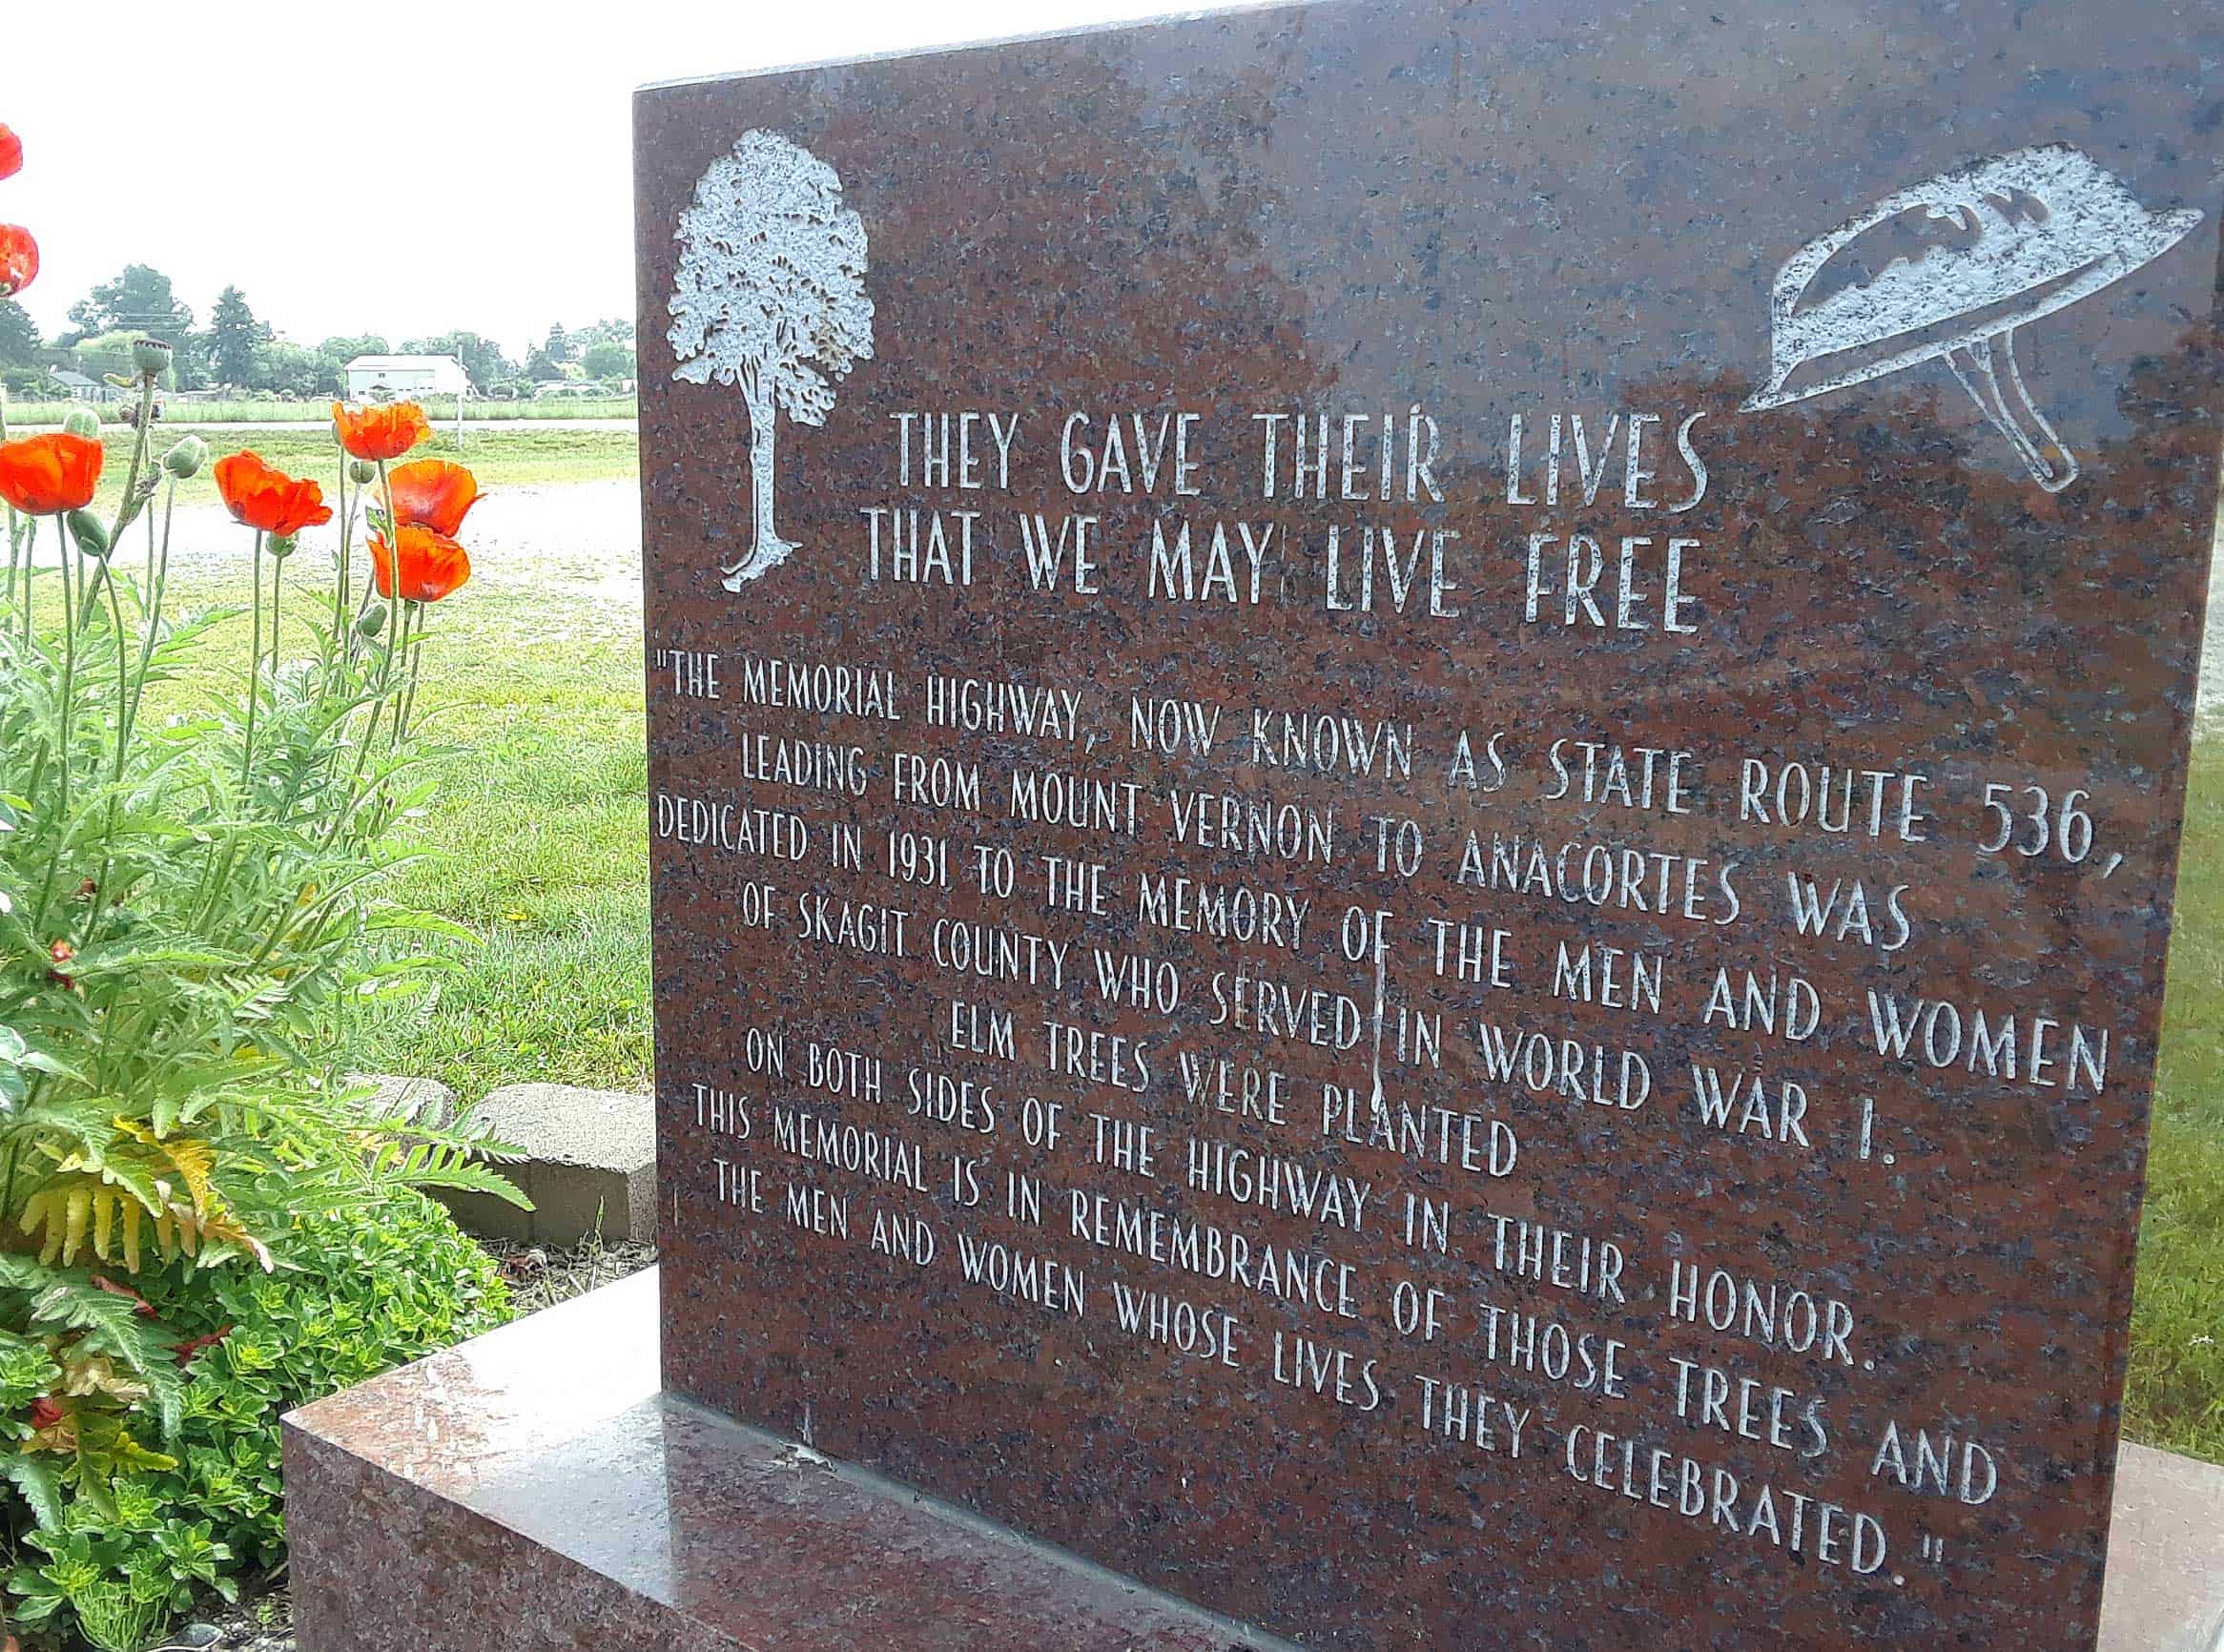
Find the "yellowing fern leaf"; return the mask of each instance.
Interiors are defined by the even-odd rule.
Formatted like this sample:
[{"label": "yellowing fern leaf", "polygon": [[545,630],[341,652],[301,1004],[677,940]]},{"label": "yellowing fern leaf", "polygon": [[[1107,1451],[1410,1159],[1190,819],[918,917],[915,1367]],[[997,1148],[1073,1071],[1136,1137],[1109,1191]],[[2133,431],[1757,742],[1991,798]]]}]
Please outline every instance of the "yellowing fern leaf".
[{"label": "yellowing fern leaf", "polygon": [[212,1182],[216,1154],[211,1144],[196,1137],[165,1141],[148,1126],[118,1116],[113,1122],[116,1129],[162,1156],[175,1170],[190,1193],[196,1212],[204,1216],[220,1203]]}]

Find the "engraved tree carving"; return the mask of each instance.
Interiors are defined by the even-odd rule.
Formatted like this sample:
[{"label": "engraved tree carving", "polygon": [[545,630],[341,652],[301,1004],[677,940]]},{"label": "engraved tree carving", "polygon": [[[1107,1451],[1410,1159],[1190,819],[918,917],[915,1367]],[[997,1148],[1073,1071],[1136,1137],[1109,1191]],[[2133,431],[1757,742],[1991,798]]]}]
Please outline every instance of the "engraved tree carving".
[{"label": "engraved tree carving", "polygon": [[835,401],[833,382],[873,353],[873,305],[864,289],[868,243],[860,217],[844,204],[840,178],[828,164],[773,133],[752,130],[705,172],[676,231],[681,250],[668,336],[678,359],[675,381],[733,385],[741,391],[749,423],[754,519],[754,546],[738,563],[722,568],[726,589],[736,591],[786,559],[797,546],[780,537],[774,526],[775,428],[779,413],[809,426],[822,426]]}]

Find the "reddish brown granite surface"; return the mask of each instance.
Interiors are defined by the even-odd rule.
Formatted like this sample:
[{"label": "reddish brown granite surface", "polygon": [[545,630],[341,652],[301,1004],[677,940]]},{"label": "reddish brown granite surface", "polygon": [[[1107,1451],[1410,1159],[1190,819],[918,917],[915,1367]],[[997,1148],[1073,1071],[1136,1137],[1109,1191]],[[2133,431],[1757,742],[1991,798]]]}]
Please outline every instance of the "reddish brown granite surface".
[{"label": "reddish brown granite surface", "polygon": [[[659,1394],[654,1274],[620,1283],[301,1411],[285,1419],[292,1598],[303,1652],[542,1652],[571,1647],[629,1652],[920,1652],[1107,1648],[1109,1652],[1220,1652],[1224,1646],[1272,1647],[1271,1639],[1229,1631],[1061,1559],[956,1526],[947,1514],[799,1462],[782,1442]],[[2224,1578],[2214,1563],[2224,1518],[2224,1469],[2128,1446],[2120,1465],[2101,1652],[2173,1652],[2224,1607]]]},{"label": "reddish brown granite surface", "polygon": [[[1940,8],[1901,0],[1835,20],[1782,7],[1334,5],[651,90],[637,104],[652,793],[798,813],[815,839],[799,863],[661,836],[654,846],[667,1379],[675,1390],[1004,1520],[1203,1604],[1322,1647],[2087,1647],[2095,1627],[2191,702],[2217,487],[2218,14],[2155,1]],[[2069,144],[2152,215],[2202,215],[2138,268],[2018,332],[2022,380],[2083,471],[2050,493],[1936,360],[1789,406],[1745,412],[1771,361],[1770,291],[1786,260],[1869,204],[1978,160]],[[729,592],[752,536],[750,428],[736,389],[673,382],[674,227],[704,170],[752,130],[776,134],[830,165],[868,240],[873,339],[820,426],[780,422],[777,510],[794,556]],[[1516,1132],[1512,1174],[1477,1173],[1322,1134],[1322,1085],[1371,1094],[1370,1040],[1336,1050],[1212,1022],[1214,971],[1260,975],[1372,1005],[1376,975],[1336,944],[1346,905],[1394,914],[1387,1003],[1445,1018],[1440,1063],[1383,1063],[1389,1105],[1447,1108]],[[1257,412],[1394,414],[1437,421],[1439,503],[1260,500]],[[1355,1312],[1328,1314],[1075,1238],[1071,1194],[1102,1195],[1354,1267]],[[1074,946],[1063,985],[990,981],[793,932],[803,893],[916,913],[1041,934]],[[1924,774],[1922,841],[1790,832],[1735,818],[1742,758]],[[1012,901],[896,884],[878,862],[892,825],[1014,851],[1105,862],[1103,914],[1045,912],[1039,872]],[[1524,546],[1532,532],[1637,538],[1651,630],[1524,623]],[[1507,427],[1523,415],[1531,493],[1549,418],[1652,414],[1653,510],[1627,506],[1618,448],[1593,506],[1509,502]],[[1075,496],[1059,482],[1060,423],[1191,411],[1200,492]],[[1381,1200],[1357,1232],[1249,1208],[1184,1185],[1192,1136],[1363,1178]],[[2025,1063],[2044,1019],[2052,1067],[2008,1079],[1877,1054],[1870,990],[2017,1017]],[[1674,1264],[1847,1303],[1854,1328],[1831,1358],[1671,1319]],[[1450,609],[1325,609],[1325,532],[1453,530]],[[1335,862],[1293,865],[1176,843],[1168,799],[1195,786],[1338,812]],[[1315,902],[1302,949],[1225,942],[1138,923],[1140,874],[1220,879]],[[1478,1022],[1645,1056],[1654,1086],[1642,1110],[1578,1103],[1489,1076]],[[1251,760],[1254,708],[1413,725],[1411,775],[1313,775]],[[1010,494],[900,482],[896,415],[972,409],[1022,419]],[[1276,524],[1257,599],[1180,601],[1145,589],[1153,522]],[[1543,795],[1559,736],[1689,752],[1697,807],[1683,816]],[[971,587],[869,579],[865,509],[981,509]],[[1076,740],[927,727],[923,685],[939,671],[1081,692]],[[1607,1397],[1489,1358],[1487,1308],[1622,1342],[1627,1392]],[[892,672],[903,722],[747,702],[747,654]],[[1534,1221],[1622,1250],[1622,1301],[1495,1270],[1492,1217]],[[1540,895],[1526,854],[1495,889],[1457,878],[1466,834],[1514,841],[1604,846],[1617,894],[1600,907]],[[779,1105],[918,1145],[930,1173],[916,1193],[779,1150]],[[1219,1370],[1118,1329],[1114,1281],[1242,1316],[1241,1370]],[[1141,785],[1134,836],[1010,817],[1015,767]],[[1656,952],[1667,977],[1658,1016],[1550,996],[1557,942]],[[1707,1125],[1692,1103],[1692,1062],[1803,1089],[1806,1146]],[[1031,591],[1015,511],[1100,514],[1101,593]],[[2090,813],[2090,853],[1983,856],[1988,781]],[[1982,1502],[1875,1472],[1886,1427],[1983,1445],[2000,1479]],[[1289,1124],[1238,1120],[1184,1098],[1178,1053],[1271,1064],[1289,1078]],[[966,1282],[959,1231],[1085,1270],[1080,1315]],[[1716,971],[1814,985],[1822,1021],[1801,1040],[1704,1015]],[[1519,1458],[1418,1427],[1423,1377],[1463,1383],[1529,1417]],[[1143,951],[1184,973],[1174,1010],[1101,1003],[1088,947]],[[862,798],[775,781],[765,738],[856,746],[871,780]],[[894,801],[896,752],[982,764],[979,814]],[[1507,929],[1510,987],[1432,973],[1430,919]],[[1133,750],[1131,697],[1221,706],[1210,754]],[[995,1131],[921,1120],[904,1106],[912,1063],[994,1088]],[[1864,892],[1870,930],[1799,934],[1784,891],[1791,874]],[[813,1092],[801,1069],[811,1038],[883,1059],[883,1100]],[[1854,283],[1933,243],[1945,275],[1993,229],[1912,215]],[[1795,1519],[1809,1498],[1873,1517],[1890,1548],[1872,1570]],[[1088,1157],[1090,1111],[1160,1130],[1155,1181]],[[1678,1357],[1753,1384],[1751,1409],[1677,1415]],[[1699,918],[1628,899],[1661,865],[1622,852],[1702,860]],[[1500,738],[1513,776],[1497,793],[1454,784],[1447,758],[1459,731]],[[874,1213],[925,1218],[940,1244],[925,1269],[867,1247]],[[1429,848],[1413,878],[1376,868],[1373,813],[1418,820]],[[1691,634],[1658,629],[1667,537],[1690,535]],[[1094,1077],[1046,1070],[1045,1018],[1102,1035]],[[961,1002],[1015,1018],[1016,1061],[959,1047]],[[1425,1343],[1393,1324],[1397,1286],[1444,1291],[1444,1331]],[[1448,1253],[1403,1243],[1406,1193],[1450,1204]],[[851,1202],[848,1241],[791,1222],[787,1190]],[[2071,1023],[2111,1040],[2104,1082],[2065,1083]],[[1315,1393],[1275,1380],[1275,1334],[1324,1358]],[[1028,1095],[1065,1105],[1066,1139],[1030,1146],[1019,1124]],[[684,693],[672,650],[721,657],[719,700]],[[749,1140],[707,1124],[697,1084],[747,1102]],[[953,1204],[952,1154],[986,1161],[987,1206]],[[1040,1227],[1001,1208],[1008,1171],[1048,1189]],[[750,1032],[788,1036],[794,1070],[751,1073]],[[1672,436],[1692,414],[1708,486],[1698,506]],[[720,1201],[719,1166],[762,1177],[763,1212]],[[862,870],[826,858],[841,823],[863,831]],[[749,923],[750,885],[771,885],[778,928]],[[1718,1472],[1736,1476],[1734,1534],[1713,1513]],[[1807,1408],[1827,1419],[1828,1450],[1805,1456]],[[2004,196],[2006,236],[2041,217]]]},{"label": "reddish brown granite surface", "polygon": [[900,1647],[906,1652],[1219,1652],[1230,1640],[1195,1612],[805,1460],[780,1442],[658,1393],[652,1272],[623,1282],[299,1412],[286,1419],[286,1470],[296,1627],[304,1652],[836,1652],[836,1648]]}]

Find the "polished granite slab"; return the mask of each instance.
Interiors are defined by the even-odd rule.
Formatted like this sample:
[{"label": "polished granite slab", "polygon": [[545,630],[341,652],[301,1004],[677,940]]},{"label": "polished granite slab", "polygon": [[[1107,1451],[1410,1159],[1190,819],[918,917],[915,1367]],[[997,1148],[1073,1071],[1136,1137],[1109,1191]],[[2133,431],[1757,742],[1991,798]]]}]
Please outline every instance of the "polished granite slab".
[{"label": "polished granite slab", "polygon": [[887,37],[859,16],[814,65],[644,88],[633,105],[663,1362],[670,1389],[1324,1652],[2092,1652],[2102,1598],[2147,1131],[2224,421],[2215,232],[2224,209],[2224,7],[2189,0],[1777,1],[1337,0],[851,61]]},{"label": "polished granite slab", "polygon": [[578,1646],[638,1652],[802,1652],[806,1648],[887,1648],[910,1652],[1194,1652],[1282,1644],[862,1474],[659,1391],[655,1273],[651,1270],[293,1414],[285,1429],[298,1640],[306,1652],[540,1652]]},{"label": "polished granite slab", "polygon": [[[1183,1652],[1287,1645],[786,1441],[661,1393],[658,1379],[657,1279],[653,1270],[290,1415],[285,1425],[296,1621],[301,1652]],[[2103,1609],[2101,1652],[2206,1652],[2224,1605],[2224,1469],[2127,1445],[2117,1469],[2116,1520]]]}]

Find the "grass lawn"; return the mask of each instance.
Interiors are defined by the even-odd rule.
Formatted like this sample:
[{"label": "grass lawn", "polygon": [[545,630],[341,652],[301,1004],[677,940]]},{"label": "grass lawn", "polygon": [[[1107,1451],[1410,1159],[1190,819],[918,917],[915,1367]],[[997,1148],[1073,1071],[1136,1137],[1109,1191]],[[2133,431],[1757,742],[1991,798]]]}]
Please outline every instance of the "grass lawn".
[{"label": "grass lawn", "polygon": [[[164,426],[188,426],[207,423],[323,423],[329,420],[330,398],[302,401],[186,401],[173,398],[166,403]],[[630,419],[636,416],[637,400],[628,397],[550,398],[537,401],[470,401],[463,405],[465,423],[484,421]],[[67,402],[11,402],[7,405],[10,422],[30,428],[56,424],[78,404]],[[457,414],[453,397],[420,398],[430,416],[452,424]],[[111,421],[118,417],[117,403],[99,409]]]},{"label": "grass lawn", "polygon": [[[647,1087],[652,1050],[648,940],[643,681],[639,636],[628,613],[604,613],[586,601],[474,585],[438,610],[422,702],[438,710],[429,731],[456,750],[437,761],[443,789],[419,833],[439,857],[406,873],[402,898],[458,919],[484,938],[481,947],[452,946],[454,967],[431,997],[382,1013],[369,1029],[368,1067],[438,1078],[471,1099],[501,1084],[538,1079],[618,1087]],[[2224,1462],[2224,735],[2195,747],[2133,1327],[2127,1432],[2144,1441]],[[465,455],[490,485],[631,475],[633,444],[626,434],[530,432],[475,438]],[[320,433],[256,435],[273,463],[331,466]],[[187,601],[236,600],[243,590],[183,586]]]},{"label": "grass lawn", "polygon": [[[468,432],[459,450],[452,425],[418,448],[413,457],[445,457],[470,465],[484,487],[628,478],[638,471],[634,433],[615,430],[517,430]],[[329,502],[337,497],[340,458],[327,423],[296,430],[198,431],[216,456],[250,448],[281,470],[320,482]],[[126,480],[135,437],[128,427],[108,427],[102,432],[106,457],[97,506],[103,516],[112,516]],[[177,489],[179,506],[219,504],[211,466]],[[151,465],[188,431],[182,427],[158,429],[151,450]]]},{"label": "grass lawn", "polygon": [[[465,590],[438,609],[425,658],[419,724],[430,743],[453,749],[432,762],[442,790],[414,830],[415,847],[432,852],[402,874],[395,898],[465,924],[483,943],[433,942],[453,963],[427,993],[372,1013],[360,1060],[365,1069],[438,1079],[471,1100],[501,1084],[536,1080],[646,1090],[650,1079],[645,733],[641,653],[637,637],[567,636],[560,647],[546,643],[546,604],[517,593]],[[172,584],[182,607],[244,600],[246,591],[188,579]],[[288,598],[286,624],[303,639],[319,614],[314,602]]]},{"label": "grass lawn", "polygon": [[2134,1438],[2224,1463],[2224,737],[2196,743],[2181,859],[2139,1268],[2126,1426]]},{"label": "grass lawn", "polygon": [[375,1022],[366,1060],[377,1070],[437,1078],[471,1099],[501,1084],[540,1080],[638,1090],[649,1087],[651,1061],[647,859],[647,780],[641,642],[637,634],[571,636],[550,644],[546,601],[506,591],[473,602],[470,588],[442,608],[426,656],[422,703],[436,709],[425,734],[455,752],[438,762],[441,789],[420,836],[440,853],[406,877],[399,898],[458,920],[484,938],[481,948],[454,947],[456,966],[427,997]]},{"label": "grass lawn", "polygon": [[[596,611],[588,603],[478,582],[436,609],[425,656],[420,727],[448,754],[433,759],[441,790],[416,835],[432,856],[403,872],[397,898],[461,921],[484,939],[481,946],[442,944],[455,964],[430,995],[380,1013],[369,1027],[365,1067],[440,1079],[472,1100],[500,1084],[538,1080],[647,1089],[650,1079],[651,1023],[649,999],[645,723],[641,636],[631,617]],[[637,466],[630,432],[495,431],[470,437],[462,455],[487,487],[632,477]],[[173,574],[176,608],[245,604],[245,545],[220,575],[207,563]],[[272,464],[319,476],[336,467],[328,433],[242,432]],[[305,640],[330,589],[320,560],[287,590],[287,626]],[[245,650],[248,621],[241,616],[211,650],[210,669],[237,668],[223,653]],[[207,472],[180,490],[180,503],[216,504]],[[112,434],[109,478],[118,487],[130,450]],[[439,442],[418,452],[450,454]]]}]

